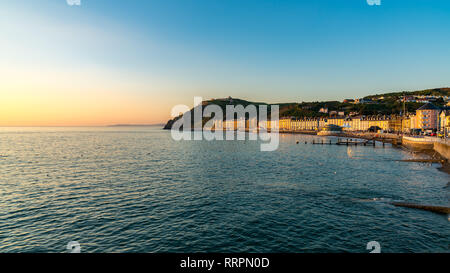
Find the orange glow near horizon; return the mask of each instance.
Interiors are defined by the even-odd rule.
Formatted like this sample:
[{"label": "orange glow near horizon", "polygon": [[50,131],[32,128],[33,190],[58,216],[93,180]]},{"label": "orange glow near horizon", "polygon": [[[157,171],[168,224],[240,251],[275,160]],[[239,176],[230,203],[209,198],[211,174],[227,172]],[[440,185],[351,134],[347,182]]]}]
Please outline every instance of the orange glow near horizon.
[{"label": "orange glow near horizon", "polygon": [[[85,77],[86,73],[72,74],[68,77],[68,72],[40,71],[35,75],[26,71],[18,70],[1,71],[7,80],[0,83],[0,127],[13,126],[99,126],[119,124],[153,124],[166,122],[170,116],[171,104],[168,96],[163,97],[159,92],[155,92],[149,83],[132,84],[126,85],[117,81],[114,74],[98,76]],[[140,81],[127,80],[125,82],[138,82]]]},{"label": "orange glow near horizon", "polygon": [[102,96],[83,96],[82,94],[62,96],[54,96],[42,95],[42,93],[23,93],[7,97],[3,97],[0,103],[0,126],[98,126],[118,124],[150,124],[161,123],[167,120],[169,111],[163,104],[156,104],[146,100],[138,101],[137,99],[124,96],[110,96],[106,95]]}]

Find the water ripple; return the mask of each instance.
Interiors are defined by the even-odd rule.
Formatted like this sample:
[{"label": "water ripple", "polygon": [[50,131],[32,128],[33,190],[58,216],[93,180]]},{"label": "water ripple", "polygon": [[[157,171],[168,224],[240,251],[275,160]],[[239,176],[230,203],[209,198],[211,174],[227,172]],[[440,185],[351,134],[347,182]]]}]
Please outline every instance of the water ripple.
[{"label": "water ripple", "polygon": [[392,200],[447,206],[449,202],[448,175],[424,164],[395,162],[412,156],[405,151],[389,148],[327,146],[296,144],[296,140],[312,142],[312,136],[287,135],[283,137],[278,151],[271,153],[260,153],[259,144],[247,141],[173,142],[169,133],[153,128],[97,128],[57,129],[8,129],[0,132],[0,205],[0,252],[64,252],[68,241],[80,241],[83,252],[365,252],[367,241],[378,240],[384,252],[449,252],[450,234],[448,217],[427,212],[393,207],[388,203]]}]

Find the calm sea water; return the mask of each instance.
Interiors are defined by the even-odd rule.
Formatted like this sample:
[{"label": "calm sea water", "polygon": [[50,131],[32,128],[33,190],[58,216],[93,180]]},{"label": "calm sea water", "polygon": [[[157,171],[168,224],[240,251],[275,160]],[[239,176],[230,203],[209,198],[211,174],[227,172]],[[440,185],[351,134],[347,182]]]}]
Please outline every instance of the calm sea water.
[{"label": "calm sea water", "polygon": [[171,139],[170,133],[155,127],[117,128],[0,128],[0,252],[65,252],[67,242],[78,241],[85,252],[366,252],[367,242],[375,240],[381,244],[382,252],[450,252],[450,222],[447,216],[424,211],[394,207],[387,202],[393,200],[448,206],[450,198],[449,175],[437,170],[436,166],[395,161],[413,157],[409,152],[389,147],[385,148],[307,145],[303,141],[312,141],[312,136],[282,135],[280,147],[277,152],[260,152],[260,143],[252,141],[200,141],[176,142]]}]

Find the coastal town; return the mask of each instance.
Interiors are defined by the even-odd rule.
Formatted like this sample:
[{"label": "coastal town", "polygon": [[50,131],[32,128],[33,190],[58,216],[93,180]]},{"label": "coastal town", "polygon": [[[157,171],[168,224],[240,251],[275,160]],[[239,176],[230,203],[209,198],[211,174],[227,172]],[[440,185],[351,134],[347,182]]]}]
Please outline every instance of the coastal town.
[{"label": "coastal town", "polygon": [[329,125],[334,125],[339,131],[339,127],[343,131],[389,133],[403,133],[413,135],[443,136],[448,135],[450,122],[450,107],[442,109],[429,102],[416,110],[416,112],[404,115],[377,115],[365,116],[361,115],[351,116],[335,116],[315,118],[305,118],[281,117],[279,121],[279,131],[319,131]]},{"label": "coastal town", "polygon": [[[419,135],[436,136],[445,137],[449,135],[450,129],[450,106],[446,106],[442,108],[435,105],[431,102],[427,102],[412,113],[385,115],[359,115],[354,113],[347,115],[343,112],[338,112],[334,111],[328,112],[328,109],[321,108],[320,113],[330,113],[324,117],[303,117],[283,116],[277,121],[258,122],[258,129],[263,128],[269,130],[277,129],[281,132],[287,131],[290,132],[318,132],[332,126],[335,130],[345,132],[367,132],[396,134]],[[244,129],[242,125],[245,123],[245,130],[250,128],[251,121],[245,120],[234,119],[215,122],[215,127],[230,130],[239,130]]]},{"label": "coastal town", "polygon": [[[385,100],[394,100],[397,105],[403,105],[402,109],[398,113],[388,114],[365,115],[357,112],[341,110],[329,110],[326,106],[322,107],[315,113],[308,112],[309,116],[290,116],[282,113],[292,113],[293,105],[285,106],[280,112],[279,120],[273,119],[255,121],[241,117],[230,120],[216,120],[212,129],[222,128],[224,130],[255,132],[263,130],[276,131],[283,133],[306,134],[324,136],[340,136],[350,138],[356,138],[382,142],[402,145],[414,149],[433,150],[450,160],[450,146],[447,140],[450,134],[450,96],[414,96],[410,95],[392,98],[381,96],[352,100],[346,99],[339,105],[380,105]],[[226,99],[214,100],[213,103],[224,102],[229,105],[238,103],[230,97]],[[418,106],[415,110],[411,111],[411,106]]]},{"label": "coastal town", "polygon": [[[272,104],[253,102],[230,97],[202,101],[201,107],[212,105],[220,106],[221,113],[234,109],[234,114],[229,115],[225,118],[216,118],[211,122],[212,117],[204,117],[200,122],[203,130],[214,130],[256,132],[276,132],[290,134],[303,134],[323,136],[335,136],[348,139],[344,141],[344,145],[367,143],[361,140],[369,141],[373,144],[380,142],[384,144],[389,143],[415,149],[436,151],[446,159],[450,159],[450,143],[448,139],[450,135],[450,88],[436,88],[418,91],[389,93],[382,95],[374,95],[356,99],[346,99],[342,101],[309,102]],[[258,110],[261,106],[266,107],[268,112],[267,118],[250,118],[250,113]],[[168,121],[163,129],[172,129],[173,123],[184,115],[180,113],[180,116]],[[274,104],[279,108],[275,117],[269,111]],[[330,140],[320,140],[319,143],[331,144]],[[237,114],[236,107],[240,107],[244,113]],[[193,121],[191,128],[196,128]],[[192,115],[196,108],[190,110]],[[234,116],[231,120],[228,116]],[[360,139],[356,142],[351,140]]]}]

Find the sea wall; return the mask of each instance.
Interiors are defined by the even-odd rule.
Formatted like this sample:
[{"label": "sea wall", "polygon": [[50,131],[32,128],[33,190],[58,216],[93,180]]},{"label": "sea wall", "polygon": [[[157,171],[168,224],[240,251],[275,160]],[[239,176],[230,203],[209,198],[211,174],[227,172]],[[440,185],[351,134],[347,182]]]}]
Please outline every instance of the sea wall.
[{"label": "sea wall", "polygon": [[448,160],[450,160],[450,147],[447,143],[443,142],[435,142],[434,145],[434,150],[440,154],[440,155],[444,157]]},{"label": "sea wall", "polygon": [[402,144],[407,147],[409,148],[421,150],[429,150],[434,148],[434,141],[430,139],[426,138],[412,137],[403,137],[402,140]]},{"label": "sea wall", "polygon": [[446,140],[434,137],[402,137],[402,144],[407,147],[416,150],[433,150],[439,153],[440,155],[450,161],[450,141],[446,141]]}]

